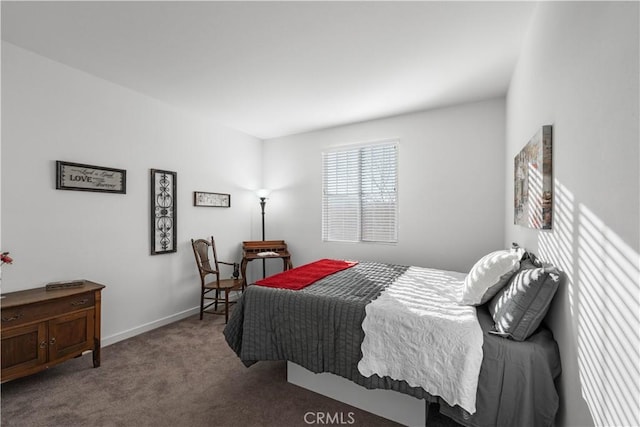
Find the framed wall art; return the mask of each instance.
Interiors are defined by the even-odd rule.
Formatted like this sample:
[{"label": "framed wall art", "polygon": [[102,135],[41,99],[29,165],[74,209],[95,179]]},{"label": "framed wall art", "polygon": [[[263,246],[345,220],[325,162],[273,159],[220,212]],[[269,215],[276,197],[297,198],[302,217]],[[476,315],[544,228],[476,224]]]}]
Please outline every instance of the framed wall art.
[{"label": "framed wall art", "polygon": [[63,190],[85,191],[115,193],[126,194],[126,170],[61,161],[56,161],[56,189]]},{"label": "framed wall art", "polygon": [[230,194],[205,192],[194,191],[194,206],[217,207],[230,207]]},{"label": "framed wall art", "polygon": [[177,173],[165,170],[151,169],[150,171],[151,193],[151,255],[170,253],[177,251],[177,213],[176,204],[177,182]]},{"label": "framed wall art", "polygon": [[552,189],[553,185],[552,178],[552,125],[544,125],[515,157],[514,162],[514,224],[536,229],[552,229]]}]

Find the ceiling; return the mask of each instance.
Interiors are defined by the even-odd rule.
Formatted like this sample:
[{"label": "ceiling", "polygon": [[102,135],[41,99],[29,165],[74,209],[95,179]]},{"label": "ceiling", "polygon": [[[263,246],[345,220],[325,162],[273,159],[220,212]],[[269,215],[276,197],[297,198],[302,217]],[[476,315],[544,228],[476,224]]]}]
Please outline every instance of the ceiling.
[{"label": "ceiling", "polygon": [[18,2],[2,1],[2,39],[18,46],[193,113],[200,114],[219,124],[265,139],[504,95],[535,6],[534,2],[267,2],[188,2],[184,1],[100,2]]}]

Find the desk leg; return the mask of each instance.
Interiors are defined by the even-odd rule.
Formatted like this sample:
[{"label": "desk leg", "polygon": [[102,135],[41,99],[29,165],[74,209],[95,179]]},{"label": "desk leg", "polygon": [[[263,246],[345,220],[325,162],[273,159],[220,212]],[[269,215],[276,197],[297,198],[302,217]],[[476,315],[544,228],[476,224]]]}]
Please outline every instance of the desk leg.
[{"label": "desk leg", "polygon": [[242,286],[242,290],[244,290],[247,286],[246,273],[246,269],[248,261],[244,257],[241,263]]}]

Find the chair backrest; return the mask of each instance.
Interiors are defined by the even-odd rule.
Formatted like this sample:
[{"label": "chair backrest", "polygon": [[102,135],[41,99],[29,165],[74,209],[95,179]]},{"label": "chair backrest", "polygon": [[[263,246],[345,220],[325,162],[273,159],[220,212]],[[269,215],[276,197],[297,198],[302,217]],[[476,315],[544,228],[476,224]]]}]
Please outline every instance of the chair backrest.
[{"label": "chair backrest", "polygon": [[[198,240],[191,239],[192,245],[197,266],[202,280],[208,274],[213,274],[218,275],[219,273],[218,263],[214,239],[212,236],[210,241],[205,239],[196,239]],[[214,258],[210,259],[210,255],[209,247]],[[213,261],[213,266],[211,262],[211,261]]]}]

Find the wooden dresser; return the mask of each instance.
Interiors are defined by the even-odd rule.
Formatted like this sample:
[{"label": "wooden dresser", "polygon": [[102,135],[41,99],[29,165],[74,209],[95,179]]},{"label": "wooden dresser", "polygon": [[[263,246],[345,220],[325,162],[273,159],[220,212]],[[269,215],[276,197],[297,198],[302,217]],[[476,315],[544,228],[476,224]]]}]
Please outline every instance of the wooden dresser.
[{"label": "wooden dresser", "polygon": [[3,382],[41,371],[61,362],[80,355],[90,349],[93,353],[93,367],[100,367],[100,340],[101,294],[104,285],[84,280],[82,286],[51,290],[47,290],[43,287],[4,294],[0,301],[1,313],[1,381]]}]

